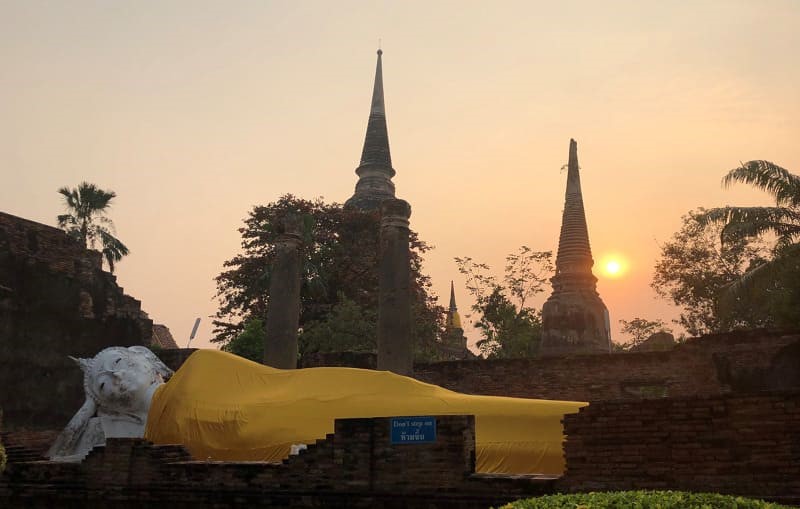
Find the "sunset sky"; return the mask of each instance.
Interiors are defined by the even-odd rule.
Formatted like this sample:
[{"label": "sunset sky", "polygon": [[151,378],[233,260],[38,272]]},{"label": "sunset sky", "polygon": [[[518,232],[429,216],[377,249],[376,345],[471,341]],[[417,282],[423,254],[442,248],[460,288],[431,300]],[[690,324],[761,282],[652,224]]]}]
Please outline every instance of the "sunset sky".
[{"label": "sunset sky", "polygon": [[[719,179],[742,160],[767,159],[800,174],[800,1],[546,1],[403,1],[391,2],[321,1],[0,1],[0,211],[52,225],[63,210],[58,188],[88,181],[118,194],[110,215],[131,253],[117,268],[118,283],[158,322],[168,324],[180,346],[185,346],[195,317],[203,318],[195,345],[207,346],[216,305],[214,278],[239,250],[239,227],[253,205],[271,202],[285,193],[342,202],[352,195],[367,122],[378,41],[382,42],[386,107],[397,194],[412,205],[411,226],[436,249],[427,256],[426,268],[444,305],[454,278],[460,310],[466,314],[471,303],[452,257],[467,255],[501,270],[505,256],[523,244],[537,250],[556,250],[563,203],[569,138],[577,139],[583,191],[599,292],[608,307],[617,340],[618,319],[673,319],[678,312],[648,287],[660,245],[680,227],[680,216],[699,206],[768,204],[766,196],[741,186],[722,190]],[[622,272],[615,277],[606,276],[598,265],[613,255],[621,258]]]}]

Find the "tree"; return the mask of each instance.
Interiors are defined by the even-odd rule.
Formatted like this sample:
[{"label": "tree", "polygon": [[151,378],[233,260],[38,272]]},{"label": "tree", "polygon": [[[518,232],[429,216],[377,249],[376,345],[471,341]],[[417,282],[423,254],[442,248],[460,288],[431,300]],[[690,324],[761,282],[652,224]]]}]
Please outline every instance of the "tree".
[{"label": "tree", "polygon": [[[216,278],[217,294],[221,304],[214,321],[214,342],[225,344],[238,336],[250,319],[265,317],[269,298],[270,269],[274,255],[274,244],[282,218],[291,213],[302,219],[303,255],[300,327],[303,332],[300,339],[301,353],[328,348],[320,343],[321,331],[326,327],[341,328],[343,322],[353,319],[362,338],[369,326],[373,332],[377,330],[379,234],[380,218],[378,212],[365,212],[327,203],[319,199],[311,201],[285,194],[275,202],[253,208],[240,231],[242,238],[242,253],[225,262],[225,270]],[[431,279],[422,272],[423,255],[430,247],[412,231],[410,235],[414,327],[414,340],[419,351],[422,346],[434,343],[443,327],[443,310],[430,293]]]},{"label": "tree", "polygon": [[244,326],[244,329],[240,334],[224,345],[221,349],[227,352],[232,353],[256,362],[261,363],[264,357],[264,343],[265,333],[264,322],[257,318],[249,320]]},{"label": "tree", "polygon": [[109,269],[113,273],[116,263],[129,253],[129,249],[115,237],[113,222],[105,215],[116,195],[113,191],[106,191],[99,188],[94,184],[83,182],[76,188],[61,187],[58,191],[63,197],[68,213],[57,216],[58,226],[66,231],[69,236],[77,240],[89,249],[94,249],[99,245],[104,258],[109,265]]},{"label": "tree", "polygon": [[775,206],[753,207],[739,207],[729,206],[711,209],[698,216],[700,224],[722,226],[721,237],[722,244],[732,244],[746,240],[767,238],[773,242],[769,256],[760,259],[726,288],[721,304],[726,308],[735,306],[737,302],[769,301],[773,309],[772,321],[774,325],[796,325],[800,319],[800,288],[797,283],[800,279],[800,200],[800,177],[768,161],[754,159],[730,171],[722,180],[723,186],[728,187],[736,183],[748,184],[768,193],[775,201]]},{"label": "tree", "polygon": [[541,312],[528,305],[530,299],[544,291],[546,283],[553,271],[552,252],[535,252],[523,245],[518,251],[507,256],[502,283],[498,281],[487,264],[474,262],[471,257],[455,258],[459,272],[466,276],[466,287],[475,300],[471,310],[480,315],[474,326],[480,330],[482,336],[477,345],[484,356],[488,358],[500,358],[531,357],[536,355],[541,337]]},{"label": "tree", "polygon": [[640,345],[654,334],[663,332],[672,333],[672,329],[666,326],[663,320],[658,319],[654,320],[649,320],[636,317],[629,321],[624,319],[620,320],[622,334],[630,336],[630,340],[622,345],[625,350]]},{"label": "tree", "polygon": [[329,313],[319,320],[312,320],[304,327],[299,337],[300,347],[303,352],[339,352],[343,351],[364,352],[375,352],[377,348],[377,316],[374,309],[364,309],[341,292],[338,298],[338,303],[334,305]]},{"label": "tree", "polygon": [[699,209],[683,216],[681,229],[668,241],[661,246],[661,255],[655,266],[653,279],[651,286],[659,296],[670,300],[682,309],[678,322],[692,336],[746,327],[750,328],[768,325],[763,307],[750,305],[741,302],[726,308],[719,305],[725,288],[742,277],[751,266],[761,263],[767,253],[760,244],[744,238],[725,243],[721,241],[721,226],[699,220],[707,211]]}]

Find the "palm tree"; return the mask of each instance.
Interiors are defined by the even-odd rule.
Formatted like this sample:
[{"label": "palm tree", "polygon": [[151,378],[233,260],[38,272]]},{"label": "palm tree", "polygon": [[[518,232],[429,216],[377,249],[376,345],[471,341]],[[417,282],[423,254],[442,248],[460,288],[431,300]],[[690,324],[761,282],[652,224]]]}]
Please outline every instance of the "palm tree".
[{"label": "palm tree", "polygon": [[116,194],[112,191],[105,191],[90,183],[83,182],[76,188],[61,187],[58,191],[63,197],[68,213],[61,215],[57,218],[59,227],[65,230],[69,236],[79,241],[88,248],[94,249],[98,244],[102,247],[101,251],[113,274],[115,264],[129,253],[129,249],[113,235],[115,233],[113,223],[105,214]]},{"label": "palm tree", "polygon": [[731,298],[742,298],[747,291],[760,290],[770,291],[787,290],[779,279],[789,274],[796,275],[800,273],[800,176],[792,174],[787,170],[768,161],[754,159],[730,171],[722,180],[723,186],[728,187],[737,182],[751,185],[770,194],[775,200],[775,206],[759,207],[735,207],[729,206],[711,209],[697,217],[701,224],[722,224],[722,243],[729,243],[736,240],[774,236],[775,242],[770,260],[759,260],[741,278],[730,285],[724,297]]}]

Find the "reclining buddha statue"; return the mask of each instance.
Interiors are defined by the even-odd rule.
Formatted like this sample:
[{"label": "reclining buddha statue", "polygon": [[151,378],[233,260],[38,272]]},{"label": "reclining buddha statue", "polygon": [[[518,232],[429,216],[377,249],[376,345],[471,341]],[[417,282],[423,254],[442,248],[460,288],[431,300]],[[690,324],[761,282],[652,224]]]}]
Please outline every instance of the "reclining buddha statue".
[{"label": "reclining buddha statue", "polygon": [[51,459],[64,461],[79,460],[95,446],[105,444],[105,437],[142,437],[154,393],[174,373],[152,351],[142,346],[127,347],[112,347],[104,349],[91,359],[73,359],[83,371],[84,381],[85,402],[58,437],[48,453]]},{"label": "reclining buddha statue", "polygon": [[157,444],[184,444],[194,458],[229,461],[280,461],[288,456],[293,446],[311,443],[333,432],[335,418],[448,415],[476,415],[476,468],[477,472],[561,474],[564,468],[562,419],[564,414],[576,412],[587,403],[462,394],[390,372],[350,368],[327,367],[290,370],[275,369],[217,350],[196,350],[174,374],[146,347],[111,347],[100,352],[92,359],[78,359],[84,373],[86,400],[49,451],[52,459],[80,460],[93,446],[104,443],[106,437],[142,437]]}]

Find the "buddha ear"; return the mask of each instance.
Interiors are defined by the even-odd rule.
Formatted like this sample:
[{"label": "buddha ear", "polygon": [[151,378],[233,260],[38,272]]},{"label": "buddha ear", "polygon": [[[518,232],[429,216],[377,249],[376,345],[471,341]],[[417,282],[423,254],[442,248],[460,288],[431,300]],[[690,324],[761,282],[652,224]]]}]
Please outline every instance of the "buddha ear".
[{"label": "buddha ear", "polygon": [[78,364],[81,369],[84,373],[88,372],[92,364],[92,359],[80,358],[76,358],[71,356],[67,356],[71,359]]}]

